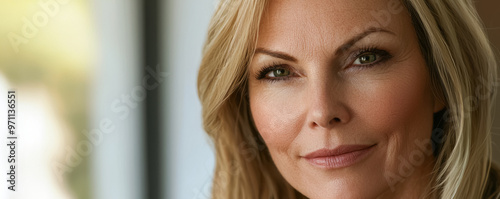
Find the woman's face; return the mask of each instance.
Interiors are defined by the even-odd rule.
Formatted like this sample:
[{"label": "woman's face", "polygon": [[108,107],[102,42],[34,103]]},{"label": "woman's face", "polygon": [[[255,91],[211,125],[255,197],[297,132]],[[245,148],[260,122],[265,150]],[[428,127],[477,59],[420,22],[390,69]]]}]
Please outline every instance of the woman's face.
[{"label": "woman's face", "polygon": [[432,95],[429,76],[409,14],[398,0],[374,0],[370,1],[352,0],[316,0],[312,1],[294,0],[274,0],[269,3],[261,22],[257,49],[249,67],[249,90],[250,106],[255,125],[265,142],[276,166],[287,181],[300,192],[311,198],[374,198],[378,196],[397,196],[416,194],[428,183],[433,160],[429,143],[431,135],[433,113],[444,108]]}]

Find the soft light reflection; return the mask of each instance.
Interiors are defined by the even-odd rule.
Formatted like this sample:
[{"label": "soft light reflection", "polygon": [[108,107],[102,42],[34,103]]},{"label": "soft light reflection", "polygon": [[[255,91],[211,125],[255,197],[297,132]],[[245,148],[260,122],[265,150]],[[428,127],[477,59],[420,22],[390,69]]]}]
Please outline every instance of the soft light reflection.
[{"label": "soft light reflection", "polygon": [[[64,173],[60,179],[61,173],[54,169],[54,163],[60,163],[64,165],[69,151],[75,149],[75,143],[86,138],[81,132],[89,128],[89,83],[92,78],[90,75],[95,68],[97,49],[94,22],[90,8],[89,1],[75,0],[28,0],[20,1],[0,0],[0,38],[0,74],[8,86],[4,85],[0,91],[0,101],[6,100],[6,89],[12,88],[16,90],[18,97],[18,120],[19,142],[18,185],[19,189],[12,198],[89,198],[91,194],[89,168],[89,156],[83,157],[81,162]],[[0,198],[5,198],[5,188],[1,187],[1,193]],[[3,127],[0,139],[5,140]],[[0,159],[0,165],[6,164],[6,160]],[[3,142],[1,149],[5,149]]]}]

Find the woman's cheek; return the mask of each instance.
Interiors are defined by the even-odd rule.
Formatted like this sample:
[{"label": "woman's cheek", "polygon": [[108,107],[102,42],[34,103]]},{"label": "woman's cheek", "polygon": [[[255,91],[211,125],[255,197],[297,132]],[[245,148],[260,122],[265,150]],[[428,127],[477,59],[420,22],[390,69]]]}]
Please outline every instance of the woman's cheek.
[{"label": "woman's cheek", "polygon": [[[352,101],[351,107],[359,113],[357,115],[370,123],[379,129],[383,129],[388,133],[404,126],[412,125],[419,120],[424,119],[429,113],[432,117],[432,99],[430,95],[430,91],[424,71],[416,70],[402,70],[396,70],[384,77],[374,78],[365,78],[366,82],[357,82],[356,87],[349,89],[359,91],[348,99]],[[421,66],[408,65],[399,67],[406,67],[410,69],[416,68],[420,68]],[[412,73],[409,76],[408,72]]]},{"label": "woman's cheek", "polygon": [[412,72],[411,75],[394,75],[390,78],[374,82],[368,82],[358,89],[365,98],[352,97],[351,100],[356,99],[356,108],[358,115],[367,125],[365,128],[378,137],[386,149],[386,169],[395,169],[399,165],[400,158],[407,159],[407,155],[419,147],[415,143],[430,138],[430,134],[432,130],[432,122],[433,106],[431,92],[425,74],[419,71],[406,70]]},{"label": "woman's cheek", "polygon": [[286,150],[290,144],[301,130],[302,116],[301,112],[303,112],[304,106],[302,98],[299,92],[285,91],[287,90],[274,91],[271,89],[256,92],[255,93],[250,100],[250,106],[256,127],[268,147],[273,148],[277,148],[281,150]]}]

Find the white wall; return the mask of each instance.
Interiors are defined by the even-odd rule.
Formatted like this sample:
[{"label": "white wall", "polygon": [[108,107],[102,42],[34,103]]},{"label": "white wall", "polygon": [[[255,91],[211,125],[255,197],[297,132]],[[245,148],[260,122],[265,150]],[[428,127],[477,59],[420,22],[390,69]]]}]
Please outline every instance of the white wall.
[{"label": "white wall", "polygon": [[162,62],[168,69],[167,86],[164,86],[164,99],[167,103],[165,110],[169,121],[163,124],[166,135],[164,139],[165,146],[164,150],[169,158],[165,160],[166,170],[164,178],[168,180],[169,194],[163,198],[190,199],[209,198],[214,165],[214,156],[207,137],[202,128],[201,119],[201,107],[197,95],[196,82],[199,65],[201,58],[201,50],[207,31],[208,23],[216,4],[214,0],[168,0],[162,5],[163,11],[163,49],[167,49],[163,53]]}]

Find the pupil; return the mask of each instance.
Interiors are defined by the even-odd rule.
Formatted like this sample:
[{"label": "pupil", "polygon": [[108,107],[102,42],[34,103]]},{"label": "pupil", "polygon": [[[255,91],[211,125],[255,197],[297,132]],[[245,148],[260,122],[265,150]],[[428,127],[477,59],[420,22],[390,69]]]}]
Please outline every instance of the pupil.
[{"label": "pupil", "polygon": [[375,60],[375,56],[373,55],[367,55],[360,57],[361,61],[360,59],[361,63],[369,63],[375,61],[374,58]]},{"label": "pupil", "polygon": [[286,76],[287,74],[286,75],[286,70],[284,69],[279,69],[275,70],[275,76]]}]

